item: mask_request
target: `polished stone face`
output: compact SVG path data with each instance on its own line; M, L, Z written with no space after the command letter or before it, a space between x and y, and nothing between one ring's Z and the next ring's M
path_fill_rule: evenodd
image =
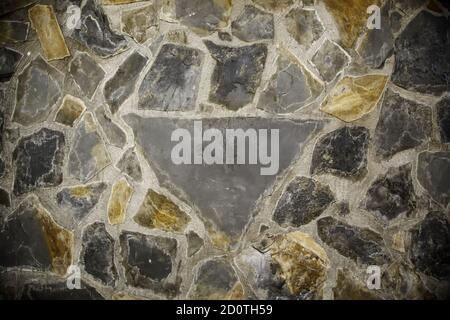
M294 300L343 299L450 299L450 56L449 5L440 0L0 0L0 299L237 299L290 299ZM380 290L367 287L369 274L380 267Z

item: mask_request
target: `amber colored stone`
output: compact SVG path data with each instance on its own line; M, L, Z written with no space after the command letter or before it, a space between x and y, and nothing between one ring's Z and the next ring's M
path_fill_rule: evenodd
M112 189L112 191L108 206L108 212L109 222L113 225L121 224L125 221L126 211L133 192L133 188L129 184L126 179L122 178L122 179L115 183Z
M75 122L81 115L85 110L86 108L83 102L79 99L69 95L66 95L63 100L62 104L55 117L55 121L64 125L72 127Z

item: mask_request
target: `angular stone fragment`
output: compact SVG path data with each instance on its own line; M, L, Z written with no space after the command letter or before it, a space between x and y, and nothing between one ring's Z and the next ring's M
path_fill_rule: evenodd
M162 46L151 68L145 77L139 89L139 101L138 105L139 109L148 109L166 111L181 111L192 110L195 108L199 83L201 74L201 68L204 54L197 49L171 44L167 44Z
M0 206L9 207L11 206L11 202L9 193L5 190L2 188L0 188Z
M361 281L359 281L352 276L352 271L347 269L338 269L337 276L336 286L333 288L334 300L376 300L380 299L376 294L376 292L369 290L365 284Z
M57 203L58 207L66 213L70 215L75 222L79 222L91 212L97 204L101 196L106 189L107 185L102 182L96 182L91 184L65 188L56 194Z
M294 0L252 0L254 3L262 7L267 10L271 10L275 11L276 10L281 10L285 9L290 6L294 3Z
M17 21L0 21L0 43L5 42L11 42L15 43L22 42L26 41L28 37L29 27L29 23L25 22Z
M449 84L450 64L448 57L450 42L450 25L447 18L440 16L436 16L426 11L422 11L409 23L395 42L395 65L391 80L397 85L406 89L423 93L428 93L437 95L450 90Z
M63 83L62 78L62 74L48 64L39 56L31 62L18 77L18 82L16 96L16 105L13 120L25 126L44 121L48 116L53 106L61 96L60 84Z
M423 152L418 155L417 174L417 178L422 187L424 187L435 201L441 204L445 207L449 204L450 200L450 178L450 152Z
M133 92L139 75L145 66L148 60L149 59L137 52L134 52L126 58L119 67L114 76L106 82L104 90L104 96L113 114L117 112L120 107L130 96Z
M78 41L100 57L105 58L112 56L126 49L128 44L124 36L117 34L111 29L109 21L102 8L95 0L86 0L81 3L81 12L80 29L76 29L72 35L73 38Z
M136 40L139 43L143 43L148 40L154 38L157 34L159 28L159 24L158 13L154 5L149 5L141 8L135 8L122 11L121 17L122 25L122 31L126 33Z
M369 139L369 130L363 127L343 127L327 134L319 139L314 149L310 173L315 174L329 173L345 177L355 176L356 177L363 175L367 170L367 154Z
M60 132L44 128L29 136L22 138L15 149L13 155L15 166L14 194L18 196L32 191L38 188L47 187L54 187L60 185L63 178L62 167L64 158L65 136Z
M254 41L263 40L269 40L274 38L274 20L273 15L265 12L255 7L250 5L246 5L240 15L232 22L231 26L233 35L244 41L250 42Z
M99 84L103 80L105 73L101 67L96 63L94 59L90 57L87 53L79 52L75 56L71 62L69 68L69 72L83 93L91 100Z
M289 226L298 227L307 224L322 214L334 200L334 197L329 187L322 184L312 179L304 177L297 177L289 184L279 200L272 219L282 226Z
M36 0L2 0L0 4L0 16L3 16L4 14L12 12L22 8L24 8L38 1Z
M204 240L196 233L194 231L190 231L186 236L188 244L187 254L189 258L190 257L194 255L196 253L202 248L204 244Z
M36 32L42 48L42 50L47 61L62 59L71 55L66 45L64 37L62 33L54 12L52 5L36 5L29 10L29 17L32 27Z
M14 267L31 268L44 271L50 271L62 275L66 274L67 269L72 261L73 237L72 233L56 224L47 211L41 206L36 198L33 197L26 200L11 214L2 221L2 227L0 233L0 265L4 267Z
M84 105L83 101L70 95L66 95L63 100L62 104L55 117L55 121L64 125L72 127L76 121L82 114L86 110L86 106Z
M124 153L122 157L119 161L116 166L121 172L126 174L130 177L137 182L141 182L142 180L142 172L140 164L135 151L134 148L130 148Z
M331 82L337 75L344 68L349 64L349 58L346 54L338 45L331 41L327 40L313 56L312 61L315 65L323 79L328 82Z
M299 44L303 46L307 49L309 49L311 45L321 37L325 30L316 13L314 10L307 10L296 8L290 11L286 16L286 26L287 30L290 34Z
M118 276L114 262L114 239L107 231L104 224L99 222L95 222L84 229L82 241L83 241L82 250L80 256L84 266L84 270L95 278L99 280L105 285L110 286L114 286L116 279L117 281Z
M81 121L76 128L69 157L68 169L71 176L83 182L89 180L97 174L107 166L111 164L111 161L104 144L97 130L97 128L91 113L86 113Z
M293 112L302 107L310 103L316 99L323 89L323 85L291 54L285 50L281 50L277 60L277 71L274 73L266 87L260 96L257 107L269 112L282 113L286 113Z
M125 221L127 209L130 200L133 192L133 188L129 184L126 179L122 178L113 185L111 194L110 199L108 205L108 216L109 222L113 225L121 224Z
M106 113L104 108L101 106L95 109L95 114L96 118L101 128L105 134L110 144L115 146L119 148L123 148L126 143L126 135L124 131L115 123L111 119Z
M367 210L374 212L389 220L393 219L402 214L410 215L416 207L414 189L411 176L411 164L407 164L396 168L389 168L386 174L378 177L372 184L367 192L365 205Z
M19 53L14 50L4 47L0 47L0 82L2 82L9 81L13 75L16 70L17 65L22 57L22 54Z
M134 218L135 222L142 226L152 229L154 228L170 232L183 232L190 220L189 216L167 197L150 189L147 194L139 210Z
M329 114L345 122L351 122L359 119L373 110L380 98L387 82L388 77L383 75L364 75L366 76L354 77L346 77L340 80L331 91L327 98L323 103L320 110Z
M205 41L205 44L213 57L216 61L216 65L212 76L211 91L209 95L209 101L215 103L222 104L227 108L231 110L237 110L252 102L257 89L259 87L267 56L267 47L262 44L256 44L251 46L239 47L231 47L219 46L210 41Z
M383 99L381 112L375 132L374 143L376 147L377 153L385 157L390 157L399 152L419 146L430 139L432 127L432 117L431 108L406 99L395 93L389 89L385 94Z
M193 31L203 35L209 34L219 29L226 27L231 13L232 1L228 0L175 0L176 12L176 18L180 20L185 25L191 28Z
M446 97L448 98L443 98L436 106L437 114L437 118L440 134L442 144L443 143L450 143L450 97Z
M430 212L411 232L411 236L410 259L419 271L439 279L450 279L450 224L448 218L444 213L438 212Z
M349 225L339 221L332 217L325 217L317 221L318 234L322 241L339 252L341 255L363 264L376 265L382 265L390 262L390 257L387 248L385 248L383 238L377 233L369 229Z

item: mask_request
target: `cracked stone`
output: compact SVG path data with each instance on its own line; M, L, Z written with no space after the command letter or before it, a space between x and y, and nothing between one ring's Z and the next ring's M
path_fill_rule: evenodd
M331 41L327 40L325 42L313 56L312 61L315 65L323 79L328 82L331 82L338 74L344 68L349 65L349 57L345 53L338 45Z
M70 64L69 68L69 72L74 80L80 88L83 93L91 100L99 84L103 79L105 75L104 70L98 65L94 59L90 57L87 53L82 52L78 52L73 59Z
M95 222L84 229L82 241L83 241L82 249L80 257L84 264L84 270L95 278L101 281L105 285L110 286L114 286L118 276L114 262L114 239L107 231L104 224L99 222Z
M189 216L167 197L150 189L147 194L143 202L134 219L135 222L142 226L152 229L154 228L169 232L183 232L190 220Z
M363 127L343 127L327 134L320 138L315 147L313 153L311 168L311 174L318 174L329 173L345 177L358 177L364 175L367 171L367 154L369 139L369 130Z
M450 152L423 152L418 155L417 174L417 178L421 186L424 187L435 201L441 204L445 207L450 203L450 179L447 178L450 176Z
M212 76L211 91L209 95L209 101L215 103L224 105L228 109L233 110L237 110L252 102L257 89L259 87L267 56L267 47L262 44L240 47L233 47L219 46L210 41L205 41L205 44L213 57L216 61L216 65Z
M296 8L290 11L286 16L286 26L287 30L292 37L301 45L308 49L310 48L311 44L318 40L321 37L325 30L317 15L315 11L311 10L307 10Z
M0 43L4 42L9 43L7 42L17 43L26 41L28 38L29 27L29 23L20 21L0 21Z
M13 153L13 159L16 167L14 185L14 194L18 196L43 187L54 187L60 185L63 179L62 167L64 159L65 138L62 132L44 128L29 136L23 137L19 142Z
M31 62L18 77L16 97L16 105L13 120L25 126L29 126L36 123L44 121L47 118L53 107L61 96L61 91L60 84L63 83L63 77L61 73L48 64L39 56Z
M106 113L104 108L101 106L95 109L95 114L96 118L107 139L110 144L122 149L126 143L126 135L124 131L115 123L111 119Z
M372 184L367 192L365 205L367 210L374 212L389 220L391 220L402 214L410 215L416 207L414 189L411 176L411 164L407 164L402 166L389 168L386 174L378 177Z
M377 233L367 228L363 228L349 225L339 221L332 217L326 217L318 220L317 224L318 234L321 240L342 255L355 261L371 265L382 265L390 262L390 256L386 247L385 249L383 238Z
M17 66L19 62L23 55L19 53L14 50L4 47L0 47L0 82L4 82L9 81L15 72Z
M108 217L110 224L115 225L124 223L126 216L127 208L134 190L133 189L125 178L122 178L113 185L111 194L110 199L108 205Z
M385 94L382 104L381 112L377 126L375 130L374 143L377 149L377 153L385 157L390 157L399 152L419 146L430 139L432 124L431 125L432 117L431 108L406 99L395 93L389 89Z
M173 44L164 44L160 50L151 68L145 77L139 89L139 100L138 105L139 109L146 109L166 111L185 111L195 109L201 74L201 68L204 55L200 50Z
M64 275L72 261L73 235L72 233L56 224L48 212L40 205L35 197L28 199L24 202L10 215L3 220L0 235L0 265L4 267L16 267L31 268L43 271L52 271L60 275Z
M271 10L273 11L286 9L294 3L294 0L252 0L253 2L254 3L262 7L267 10Z
M24 8L36 2L38 0L3 0L0 4L0 16L2 16L5 14L16 11L16 10Z
M86 113L74 132L72 147L69 156L68 170L70 175L80 181L85 182L91 179L107 166L111 164L111 160L103 142L97 130L97 128L91 113Z
M376 293L368 289L365 283L354 278L351 274L352 274L351 270L345 269L338 269L337 276L336 285L333 289L334 299L337 300L377 300L381 299L376 295Z
M86 109L83 101L70 95L66 95L63 100L62 104L55 117L55 122L71 127L73 127L74 123L75 123Z
M197 253L203 246L204 245L204 241L198 234L193 231L191 231L186 235L188 246L187 253L188 257L190 257Z
M111 113L115 114L121 106L131 95L134 92L139 75L147 63L148 58L142 55L138 52L134 52L126 58L121 64L112 78L106 82L104 90L104 96L111 110ZM127 82L123 80L127 78Z
M134 148L130 148L124 153L122 157L119 161L116 166L120 171L126 174L130 177L137 182L142 182L142 172L140 164L135 151Z
M441 141L444 143L450 143L450 97L442 99L436 106L437 112L437 119L440 132Z
M340 80L333 89L322 104L320 110L346 122L352 122L361 118L372 111L377 104L382 94L388 79L388 77L383 75L364 75L366 76L352 77L346 77Z
M5 207L9 207L11 206L11 202L9 193L7 191L2 188L0 188L0 205Z
M279 200L272 219L282 226L289 226L298 227L307 224L322 214L334 200L334 197L329 187L322 184L312 179L304 177L297 177L289 184Z
M397 85L406 89L423 93L428 93L437 95L450 90L449 86L450 72L450 63L448 56L450 41L450 25L447 18L434 15L426 11L422 11L409 23L395 42L395 65L391 80Z
M274 20L273 15L265 12L255 7L250 5L246 5L240 15L232 22L231 26L233 35L244 41L249 42L261 40L269 40L274 38Z

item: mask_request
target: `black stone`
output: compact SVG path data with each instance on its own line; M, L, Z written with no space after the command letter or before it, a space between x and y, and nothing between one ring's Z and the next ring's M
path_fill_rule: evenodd
M437 119L440 131L441 141L444 143L450 143L450 97L448 97L443 99L438 103L436 107L437 111Z
M2 205L6 207L10 207L11 205L10 197L8 192L2 188L0 188L0 205Z
M20 60L22 56L20 53L8 48L4 47L0 47L0 82L2 82L9 81L14 73L16 69L17 65Z
M445 207L450 203L450 152L423 152L418 155L417 178L419 182L428 192L435 201L442 204Z

